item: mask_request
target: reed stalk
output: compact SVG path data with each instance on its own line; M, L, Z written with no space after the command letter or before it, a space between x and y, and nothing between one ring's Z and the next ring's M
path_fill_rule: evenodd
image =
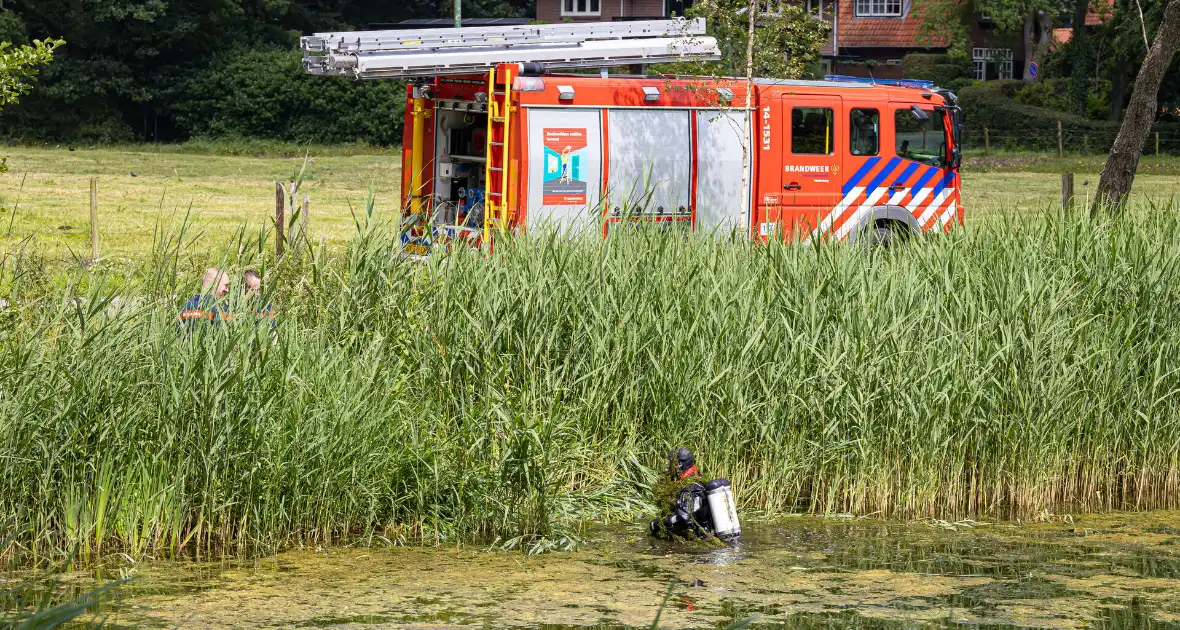
M906 518L1017 518L1043 513L1179 507L1180 501L1180 219L1158 209L1108 221L1056 213L992 221L881 253L854 245L768 245L639 229L602 239L536 234L501 241L492 253L461 248L424 265L398 259L396 231L377 219L371 203L357 217L357 233L343 257L319 255L275 266L267 297L280 313L274 329L248 318L183 332L176 323L178 302L195 287L177 282L180 235L163 237L153 268L130 279L87 277L29 287L30 275L1 279L21 298L0 314L0 515L10 518L23 549L169 554L354 539L442 544L475 539L535 551L571 543L587 523L637 519L651 510L647 491L671 446L694 448L705 475L728 477L747 513L846 512ZM267 250L244 232L215 260L233 269L269 264ZM113 298L135 293L137 305L112 308Z

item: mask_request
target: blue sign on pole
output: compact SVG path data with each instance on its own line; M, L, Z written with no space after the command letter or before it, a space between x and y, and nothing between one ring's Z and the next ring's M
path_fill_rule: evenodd
M1036 78L1039 72L1039 65L1034 61L1029 64L1029 78Z

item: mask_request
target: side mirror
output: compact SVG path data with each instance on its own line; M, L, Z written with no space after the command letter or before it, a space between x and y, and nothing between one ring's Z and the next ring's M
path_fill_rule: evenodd
M911 112L914 114L915 118L923 122L929 120L929 114L917 105L911 105Z

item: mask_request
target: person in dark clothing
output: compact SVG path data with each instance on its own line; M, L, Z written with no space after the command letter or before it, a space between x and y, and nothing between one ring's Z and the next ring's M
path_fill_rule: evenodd
M224 272L216 268L208 268L204 274L201 293L193 296L182 308L180 314L180 323L190 328L200 322L215 322L222 318L225 312L221 307L221 303L229 290L229 278Z
M668 473L670 510L666 516L652 521L650 525L650 535L663 538L695 538L704 539L712 537L713 533L712 521L703 478L698 473L693 453L688 448L679 448L670 452L668 459Z
M242 289L245 301L251 311L259 322L268 322L273 329L275 323L275 315L271 304L263 301L262 294L262 279L259 273L252 268L243 273Z

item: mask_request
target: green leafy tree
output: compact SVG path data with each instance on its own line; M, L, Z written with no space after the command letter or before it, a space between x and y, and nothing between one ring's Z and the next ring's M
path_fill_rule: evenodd
M662 66L678 73L712 76L737 76L746 74L747 61L752 62L753 76L771 78L801 78L806 75L809 67L818 61L821 49L826 42L830 28L828 24L812 18L800 5L783 2L751 2L747 0L699 0L687 13L688 18L705 17L709 34L718 40L722 59L712 62L697 62ZM750 30L750 8L756 7L752 40L748 34ZM747 60L747 49L752 46L752 55Z
M1130 191L1143 147L1156 116L1160 87L1180 43L1180 0L1169 0L1162 22L1156 32L1154 40L1136 78L1127 112L1102 172L1097 193L1091 212L1096 215L1104 208L1114 212L1120 212Z
M1054 22L1065 8L1067 0L920 0L915 3L915 9L922 16L924 28L927 34L945 39L948 43L948 54L956 61L969 61L971 24L982 15L988 16L995 28L993 36L1022 42L1023 50L1032 52L1025 55L1022 77L1031 81L1030 68L1033 61L1041 63L1050 52Z
M1089 78L1094 74L1093 43L1085 25L1086 16L1089 8L1090 0L1074 0L1073 4L1072 27L1072 34L1068 51L1072 68L1070 87L1070 112L1076 115L1085 115L1087 107L1087 99L1089 88Z
M0 107L17 103L20 97L29 92L42 66L52 61L55 49L64 44L64 40L51 39L49 40L34 40L31 45L13 46L11 42L0 42Z
M301 142L334 143L362 140L375 144L392 145L400 142L405 100L405 82L392 80L356 81L340 77L318 77L303 72L301 55L298 51L273 49L244 52L222 57L181 84L173 114L178 124L194 136L217 137L250 137Z
M973 68L972 63L969 21L973 18L973 5L969 2L961 2L957 0L915 0L912 9L916 15L920 17L922 33L928 38L945 42L947 47L947 62L962 67L969 77L969 71Z
M56 39L35 40L30 44L14 45L8 41L0 42L0 108L17 103L21 97L32 89L32 84L37 78L41 67L52 60L55 49L64 44L64 40ZM0 158L0 173L8 172L7 157Z
M62 36L70 44L43 72L40 88L19 105L6 112L2 124L5 135L31 141L91 141L166 140L186 137L195 129L205 129L207 120L192 128L179 117L195 110L186 103L193 93L187 87L193 77L223 66L227 57L277 49L295 50L300 35L323 31L368 29L373 23L394 23L408 18L447 17L450 1L360 0L66 0L9 0L0 14L0 34L11 29L37 37ZM472 17L534 14L532 0L472 0L464 3L465 15ZM289 64L267 70L270 74L288 70ZM348 116L342 105L335 115Z
M1095 35L1101 52L1097 57L1099 62L1098 73L1110 81L1111 88L1107 116L1109 120L1118 121L1123 119L1123 113L1137 69L1147 54L1150 34L1155 32L1162 21L1166 4L1163 0L1115 0L1111 15L1096 31ZM1180 81L1164 80L1159 96L1160 102L1167 103L1180 98ZM1170 74L1174 77L1177 69L1174 63Z
M976 0L975 11L991 18L993 23L1000 32L1019 36L1026 54L1022 75L1025 80L1034 80L1030 72L1032 62L1041 64L1050 51L1055 16L1059 15L1063 8L1062 0Z

